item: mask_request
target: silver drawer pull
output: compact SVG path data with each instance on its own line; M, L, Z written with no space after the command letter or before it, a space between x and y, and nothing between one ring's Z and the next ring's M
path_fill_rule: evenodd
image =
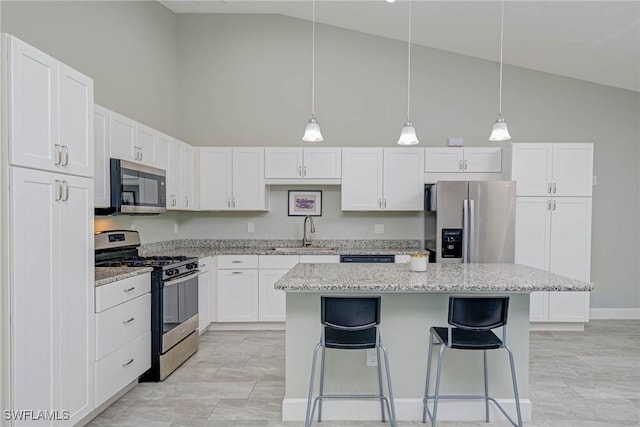
M123 324L128 324L135 320L135 317L133 317L125 321L123 321Z
M131 287L131 288L123 290L123 292L130 292L136 289L134 288L136 287Z
M243 263L243 261L239 260L233 260L232 263Z
M133 363L134 362L134 358L131 358L129 361L122 365L122 367L126 367Z
M235 271L233 272L231 273L233 274L237 274L235 275L242 274L244 273L240 271Z

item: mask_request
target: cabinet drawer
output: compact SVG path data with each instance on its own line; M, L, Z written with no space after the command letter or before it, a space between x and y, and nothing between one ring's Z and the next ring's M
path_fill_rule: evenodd
M258 269L258 255L219 255L218 258L218 269Z
M98 313L137 297L150 292L151 278L150 272L122 280L98 287L95 294L95 311Z
M208 256L210 257L200 258L199 261L199 269L201 272L205 272L210 270L212 268L213 258L213 257Z
M95 363L96 385L96 407L103 403L131 382L135 380L151 366L151 333L148 332L125 345L109 355Z
M96 335L97 339L96 358L98 361L123 345L150 330L151 310L151 295L149 293L100 313L96 314Z
M290 269L294 266L299 262L299 255L260 255L259 258L259 269Z

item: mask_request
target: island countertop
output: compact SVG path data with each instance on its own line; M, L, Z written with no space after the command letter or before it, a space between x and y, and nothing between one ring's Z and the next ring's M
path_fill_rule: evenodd
M370 292L517 292L528 293L536 291L593 291L593 284L576 280L520 264L494 264L484 263L462 264L428 264L426 272L412 272L409 264L298 264L275 283L275 289L291 292L339 292L343 291Z

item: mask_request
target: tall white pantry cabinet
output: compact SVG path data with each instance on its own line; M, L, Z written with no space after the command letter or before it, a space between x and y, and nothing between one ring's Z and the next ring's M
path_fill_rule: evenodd
M37 425L74 425L94 409L94 375L95 343L93 306L94 302L93 235L93 86L92 80L14 37L2 34L5 67L2 73L5 110L2 119L7 131L3 143L8 149L8 166L9 183L10 271L10 327L11 410L53 411L58 421L36 421Z
M512 179L517 180L516 217L516 237L515 262L521 263L583 281L590 281L591 230L592 214L593 143L517 143L512 145ZM589 292L535 292L531 294L530 317L531 322L552 322L560 324L580 324L589 320Z

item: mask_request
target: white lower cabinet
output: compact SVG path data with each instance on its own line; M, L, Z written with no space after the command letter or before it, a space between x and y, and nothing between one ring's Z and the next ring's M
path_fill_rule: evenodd
M213 258L211 257L207 257L199 260L199 265L200 275L198 278L198 304L199 326L198 325L199 334L204 333L211 322L211 294L212 282L211 269Z
M286 318L286 292L274 288L274 284L285 274L299 262L299 255L261 255L259 258L259 321L276 321L283 322Z
M141 275L110 283L97 288L95 306L96 316L95 400L95 406L98 407L129 384L134 381L151 366L151 317L150 272Z
M218 259L218 272L217 291L218 297L217 306L218 322L254 322L258 320L258 255L241 256L221 255Z

